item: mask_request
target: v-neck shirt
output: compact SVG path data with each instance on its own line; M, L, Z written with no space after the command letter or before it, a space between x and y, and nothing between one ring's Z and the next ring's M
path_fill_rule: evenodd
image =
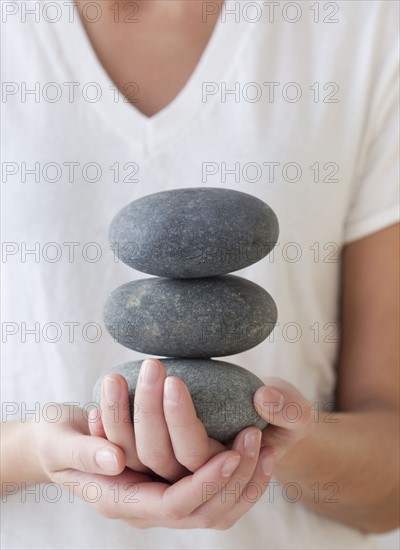
M47 20L57 15L55 3L25 2L37 15L9 15L2 34L9 54L3 58L3 131L8 133L3 145L2 210L3 262L3 321L7 322L3 344L2 401L18 404L11 419L48 402L90 402L93 384L101 374L124 361L145 358L115 342L102 325L102 307L109 293L120 284L145 276L119 262L108 244L107 233L112 218L127 203L148 194L169 189L200 186L231 188L249 193L268 203L279 217L280 233L276 249L265 259L236 273L261 285L272 295L278 307L278 323L269 338L251 350L225 359L263 376L278 376L295 385L320 411L333 406L339 341L340 256L344 246L398 221L397 156L398 63L397 2L280 3L228 1L199 63L186 85L170 104L150 119L122 99L95 55L77 14L71 19L71 3L58 3L62 16L55 23ZM10 496L4 506L3 545L8 548L142 548L341 549L375 548L374 538L305 508L274 480L274 484L248 513L228 531L151 529L140 531L98 515L85 501L69 501L68 495L53 488L48 497ZM330 498L329 490L320 487L321 498Z

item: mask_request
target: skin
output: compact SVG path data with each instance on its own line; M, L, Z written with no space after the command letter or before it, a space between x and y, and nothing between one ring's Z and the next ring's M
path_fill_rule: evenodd
M334 417L323 414L316 417L308 402L293 386L279 379L268 379L254 398L261 415L269 424L262 434L257 428L248 428L239 434L229 449L208 438L196 415L187 389L179 379L165 376L163 365L157 360L143 364L137 395L138 422L132 425L127 414L127 389L125 380L117 375L108 376L102 389L101 416L94 412L88 421L79 409L65 412L59 423L7 423L2 425L1 481L15 484L53 481L60 484L76 482L75 494L83 497L82 486L93 480L102 486L102 498L93 505L103 516L122 519L135 527L163 526L185 528L199 527L225 529L231 526L253 506L245 496L247 486L255 483L265 492L272 473L282 484L295 482L301 486L302 503L316 512L370 533L385 532L398 526L399 478L398 466L398 343L399 235L397 224L343 247L342 253L341 306L341 345L337 368L336 409ZM140 24L130 25L113 21L113 12L103 8L104 17L97 23L84 26L99 58L113 79L122 85L133 81L139 84L139 101L133 105L147 116L151 116L170 103L186 83L211 35L217 16L202 24L200 2L146 0L140 3ZM301 411L300 420L295 423L287 422L282 412L290 401L298 403ZM337 484L337 503L330 502L324 487L329 483ZM130 504L122 501L132 493L126 483L136 484L138 503ZM110 482L118 483L120 498L115 502L115 494L109 490ZM316 482L321 491L318 499L310 487ZM149 380L151 370L159 375L152 385ZM225 495L224 489L236 489L236 495ZM27 449L23 456L17 451L21 448ZM103 1L104 8L114 2Z
M109 75L129 101L146 116L152 116L172 102L186 84L197 64L213 32L219 13L217 7L223 3L219 0L213 2L215 13L210 13L203 17L203 2L196 0L147 0L135 2L139 9L135 16L139 21L135 23L124 22L131 9L129 0L120 2L119 19L115 24L115 1L102 0L102 16L97 23L90 23L82 17L84 27L98 58ZM81 0L78 5L82 13L89 0ZM137 94L127 83L136 83L139 87Z

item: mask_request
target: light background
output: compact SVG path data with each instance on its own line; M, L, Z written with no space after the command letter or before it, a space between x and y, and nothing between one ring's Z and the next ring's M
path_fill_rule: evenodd
M396 530L384 535L383 535L379 537L379 541L381 545L382 550L399 550L400 546L400 530Z

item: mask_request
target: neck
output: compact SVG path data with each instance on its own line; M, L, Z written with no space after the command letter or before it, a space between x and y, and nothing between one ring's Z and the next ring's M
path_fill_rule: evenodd
M202 0L106 0L102 0L101 4L102 12L105 16L109 16L115 20L115 15L116 11L120 12L121 16L119 20L128 22L130 18L140 20L140 16L157 13L161 16L164 15L169 18L177 18L190 12L203 17L203 23L209 17L216 14L222 7L224 0L216 0L206 3ZM90 10L90 4L93 4L92 0L76 0L81 15L85 15L86 9Z

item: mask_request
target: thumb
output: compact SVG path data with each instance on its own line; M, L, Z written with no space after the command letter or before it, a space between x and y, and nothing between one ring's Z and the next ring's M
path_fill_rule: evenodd
M117 446L100 437L82 434L67 428L60 433L60 437L56 440L51 442L53 446L52 453L51 464L49 464L49 457L47 457L47 463L53 471L68 469L78 470L83 472L97 474L116 475L121 473L125 467L125 456L122 450Z
M279 455L283 454L299 440L307 436L313 430L313 417L311 411L311 404L295 387L277 379L273 379L273 385L267 385L260 388L256 391L254 398L254 404L258 414L269 424L263 432L262 445L266 445L272 447Z
M309 401L293 386L277 379L273 379L274 384L263 386L258 389L254 396L254 404L259 415L272 426L281 428L289 433L299 433L308 431L312 422L311 405Z

